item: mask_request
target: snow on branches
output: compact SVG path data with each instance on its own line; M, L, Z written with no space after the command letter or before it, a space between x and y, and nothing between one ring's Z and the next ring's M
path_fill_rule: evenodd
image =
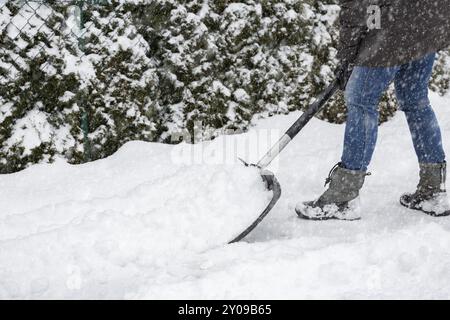
M0 154L0 173L12 172L25 168L30 164L62 157L73 164L109 156L128 140L139 140L171 143L171 135L182 130L193 131L195 123L201 122L203 128L212 132L226 129L247 130L257 118L305 108L332 78L336 62L336 19L340 10L336 0L309 1L271 0L264 1L248 0L239 2L224 0L113 0L91 1L53 1L10 0L0 2ZM333 100L321 118L338 123L345 121L345 109L341 96ZM442 92L448 89L449 69L445 65L449 59L442 56L432 87ZM395 111L394 98L391 90L381 103L381 120L386 120Z

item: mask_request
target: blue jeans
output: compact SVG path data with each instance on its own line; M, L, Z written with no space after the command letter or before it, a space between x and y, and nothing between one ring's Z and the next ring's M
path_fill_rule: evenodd
M347 168L353 170L366 170L371 160L376 145L378 126L378 113L377 106L382 95L392 81L394 81L399 108L405 113L414 146L419 162L424 163L441 163L445 161L445 155L442 145L440 128L435 115L430 105L428 94L428 87L436 54L432 53L421 59L404 65L392 67L355 67L346 88L345 98L348 111L343 152L341 162Z

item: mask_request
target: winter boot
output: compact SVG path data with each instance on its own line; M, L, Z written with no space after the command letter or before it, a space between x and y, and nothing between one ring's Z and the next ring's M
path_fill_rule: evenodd
M344 168L342 164L339 163L332 168L326 181L325 186L329 183L329 188L316 200L297 204L295 211L300 218L311 220L327 220L331 219L350 220L356 220L360 219L359 199L359 191L362 187L367 173L364 171L357 171Z
M440 216L446 216L450 215L450 207L445 188L446 172L446 162L442 163L436 163L432 164L426 163L420 163L419 183L417 189L414 193L406 194L402 195L399 202L404 206L408 208L421 211L429 215L437 217Z

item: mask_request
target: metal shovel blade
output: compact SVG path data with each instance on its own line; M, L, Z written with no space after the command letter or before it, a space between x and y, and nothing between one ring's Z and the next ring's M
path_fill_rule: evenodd
M339 82L336 78L324 91L320 93L318 97L294 123L270 150L265 155L257 164L249 164L240 159L245 166L253 166L260 169L262 178L266 184L267 188L273 192L273 196L271 201L257 219L243 232L229 243L233 243L241 240L253 230L265 217L278 201L281 195L281 188L279 183L273 173L267 170L264 170L272 161L294 138L306 125L324 106L327 101L336 93L339 88Z
M256 220L247 228L240 234L236 238L229 242L229 244L237 242L241 240L247 236L265 217L275 205L281 196L281 188L280 184L273 173L268 170L262 170L260 173L263 180L266 185L267 189L272 191L272 199ZM244 164L249 165L244 162Z

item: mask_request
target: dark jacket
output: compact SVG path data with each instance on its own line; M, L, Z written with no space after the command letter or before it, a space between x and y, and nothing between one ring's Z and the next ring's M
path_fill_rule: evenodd
M340 29L340 42L338 56L341 60L350 60L356 55L355 65L381 67L400 65L419 59L429 53L438 51L450 46L450 0L341 0ZM381 9L380 29L368 29L368 7L375 4Z

